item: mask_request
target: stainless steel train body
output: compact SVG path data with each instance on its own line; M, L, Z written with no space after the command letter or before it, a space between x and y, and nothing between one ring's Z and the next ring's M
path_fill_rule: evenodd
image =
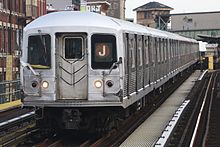
M174 76L197 62L198 58L198 44L195 40L182 37L178 35L146 27L121 20L88 12L68 12L57 12L45 15L35 20L26 26L24 30L23 48L21 62L21 74L22 88L25 96L23 100L24 106L33 106L37 108L75 108L108 107L120 107L124 109L138 101L154 89L158 88Z

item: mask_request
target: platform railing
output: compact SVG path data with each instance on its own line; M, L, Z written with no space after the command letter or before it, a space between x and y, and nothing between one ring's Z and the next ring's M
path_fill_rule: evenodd
M20 99L21 98L20 89L20 80L15 80L13 81L8 81L0 82L0 104L3 104L9 102L15 101Z

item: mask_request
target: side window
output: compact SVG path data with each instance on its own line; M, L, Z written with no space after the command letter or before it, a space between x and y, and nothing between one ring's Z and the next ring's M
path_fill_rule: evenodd
M167 57L169 61L170 58L170 40L168 38L167 43Z
M135 47L135 42L134 38L130 40L131 42L130 48L131 52L131 56L132 66L130 67L135 68L135 51L134 53Z
M161 49L160 47L161 55L161 62L164 61L164 39L161 39Z
M149 50L153 51L151 53L152 62L154 63L156 60L156 45L155 41L156 43L156 38L150 37L150 45L151 49Z
M174 53L173 52L175 58L176 56L176 40L174 42L174 46L173 51Z
M176 47L176 53L178 57L179 55L179 49L178 51L179 42L177 40Z
M129 48L128 46L129 50L129 54L130 62L129 66L131 66L131 68L135 68L135 40L134 35L130 34L129 35Z
M164 39L164 59L167 60L167 39Z
M81 59L82 57L83 41L83 39L79 37L66 37L64 38L65 42L65 58L68 59Z
M156 38L156 43L155 41L157 52L157 61L160 62L160 47L161 45L160 44L161 42L159 38Z
M148 49L149 44L148 37L145 37L144 43L145 57L145 63L148 64L149 64L149 47Z
M125 70L126 75L128 72L128 67L129 65L128 60L129 62L128 55L129 49L128 48L129 44L128 46L129 39L128 41L129 37L128 39L128 34L126 33L127 34L123 34L123 39L124 43L125 51L126 58L124 58L124 63L126 63Z
M139 60L138 65L141 66L143 65L143 61L142 50L142 37L140 36L138 36L138 43L137 41L138 45L138 60L137 58L138 62Z
M173 57L173 40L171 40L170 43L170 53L172 59Z
M175 54L177 58L178 56L178 52L177 48L178 46L178 42L176 40L175 47Z

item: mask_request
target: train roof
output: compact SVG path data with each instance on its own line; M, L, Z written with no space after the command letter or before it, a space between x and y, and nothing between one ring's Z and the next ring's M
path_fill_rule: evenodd
M59 12L54 12L40 17L28 24L24 29L24 31L27 31L32 29L43 28L50 28L63 27L61 28L70 27L75 27L73 26L80 27L94 27L99 28L97 27L121 31L137 33L147 34L156 37L168 38L172 39L185 41L196 42L195 40L186 38L175 34L155 29L151 28L148 28L144 26L126 21L106 16L91 12L68 11L61 11Z
M62 11L58 12L55 12L44 15L36 19L26 26L25 29L26 30L37 28L46 27L59 27L84 26L88 27L89 26L102 27L119 29L119 25L118 24L113 22L112 20L107 17L101 17L99 14L86 12L72 11Z

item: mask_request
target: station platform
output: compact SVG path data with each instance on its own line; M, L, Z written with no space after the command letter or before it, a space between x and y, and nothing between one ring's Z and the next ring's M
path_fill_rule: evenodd
M18 100L14 101L1 104L0 105L0 112L2 112L10 109L16 107L20 107L22 103L21 104L21 100Z
M187 96L197 80L200 77L201 73L200 71L195 71L175 92L152 114L149 118L132 133L120 146L121 147L149 147L154 146L164 130L169 123L176 111L184 101Z

